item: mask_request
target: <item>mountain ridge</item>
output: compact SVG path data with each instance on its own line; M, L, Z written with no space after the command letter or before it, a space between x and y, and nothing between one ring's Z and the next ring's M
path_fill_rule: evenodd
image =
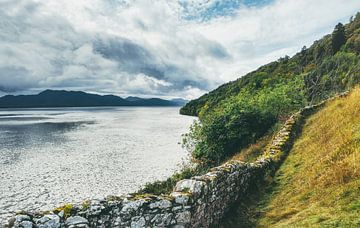
M118 96L112 95L101 95L83 92L84 91L78 91L56 90L47 89L37 94L31 95L6 95L0 98L0 108L33 108L56 107L81 107L116 106L182 106L185 102L181 103L178 99L168 100L157 98L145 98L133 97L123 98Z

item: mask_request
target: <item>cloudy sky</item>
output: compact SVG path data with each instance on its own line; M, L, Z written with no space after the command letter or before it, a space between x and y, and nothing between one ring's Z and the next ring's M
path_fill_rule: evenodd
M173 0L11 0L0 0L0 95L21 93L25 94L34 93L47 88L77 90L100 93L111 93L123 96L132 95L158 97L173 97L194 98L228 81L233 80L262 65L285 55L293 55L305 45L309 46L315 40L332 31L337 22L347 23L350 17L360 10L360 0Z

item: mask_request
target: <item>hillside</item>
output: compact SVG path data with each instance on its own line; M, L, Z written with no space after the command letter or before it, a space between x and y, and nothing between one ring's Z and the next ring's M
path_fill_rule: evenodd
M256 70L231 82L222 85L216 89L188 103L181 109L181 113L187 115L198 115L204 106L212 110L217 106L221 106L221 102L237 95L246 89L255 95L257 91L276 88L279 84L290 84L297 79L300 82L299 87L293 87L299 90L308 102L314 102L330 96L335 93L345 90L360 82L360 78L359 74L360 70L359 58L360 48L360 12L345 26L339 23L335 28L333 33L325 36L321 39L317 41L309 48L303 47L303 49L291 58L287 56L263 66Z
M20 95L16 96L10 95L0 97L0 108L26 108L49 107L82 107L105 106L182 106L181 100L177 99L173 100L165 100L157 98L149 98L149 99L134 97L129 97L125 99L117 96L111 95L100 95L87 93L79 91L50 90L46 90L36 95Z
M309 48L304 47L301 51L291 58L287 56L276 61L263 66L256 70L232 82L227 83L195 100L189 102L179 111L183 114L199 116L199 121L193 125L190 132L185 138L185 145L191 148L193 157L198 160L205 163L218 164L259 139L275 131L278 126L290 115L304 106L314 104L343 91L349 90L360 83L360 12L345 25L340 23L336 25L333 33L328 35L317 41Z
M223 223L223 227L238 227L251 222L252 226L263 227L358 227L360 223L360 108L360 87L356 87L349 96L328 102L324 108L308 118L299 137L282 165L275 175L271 184L265 191L262 190L250 199L250 205L245 206L249 211L244 216L244 206L237 208L233 214Z

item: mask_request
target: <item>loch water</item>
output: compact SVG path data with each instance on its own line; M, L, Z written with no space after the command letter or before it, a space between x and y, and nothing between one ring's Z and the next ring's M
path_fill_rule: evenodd
M181 134L186 133L195 118L179 115L179 108L169 107L97 107L95 108L57 108L35 109L0 109L0 225L17 210L48 210L66 203L80 202L87 199L102 198L108 195L119 195L129 193L137 190L147 182L164 179L172 174L187 157L187 152L180 146Z

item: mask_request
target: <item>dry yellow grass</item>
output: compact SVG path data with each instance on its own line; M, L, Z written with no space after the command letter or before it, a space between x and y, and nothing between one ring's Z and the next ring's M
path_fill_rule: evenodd
M268 227L360 227L360 87L356 87L347 97L337 99L327 103L325 107L307 120L301 136L295 143L286 160L277 173L274 179L274 186L271 193L265 197L264 204L260 210L264 212L258 222L258 226Z
M225 163L230 160L237 160L245 162L253 162L262 154L266 147L270 142L273 137L270 133L269 135L263 137L253 144L251 144L247 147L243 149L238 153L223 163Z

